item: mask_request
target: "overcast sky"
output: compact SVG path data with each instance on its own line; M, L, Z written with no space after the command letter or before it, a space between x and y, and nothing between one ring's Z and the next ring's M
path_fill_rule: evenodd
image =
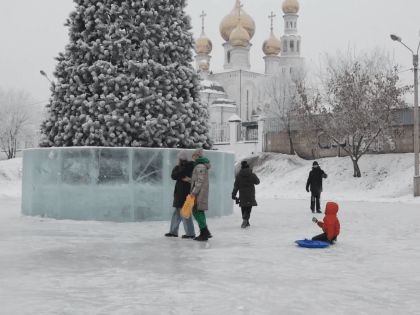
M420 0L299 0L300 5L298 31L302 38L302 56L313 66L319 66L319 55L326 52L333 53L338 49L345 50L350 45L360 50L368 50L378 45L395 55L395 61L405 69L413 68L411 53L399 43L391 41L389 35L393 33L398 34L409 47L416 51L420 38ZM73 0L0 0L0 37L1 41L0 60L0 87L24 88L32 94L34 102L46 101L50 96L50 83L38 73L42 68L52 80L56 63L55 58L68 42L68 29L63 26L69 14L75 7ZM222 39L219 32L219 25L222 18L232 10L236 0L189 0L187 11L192 17L194 35L199 36L201 29L201 21L199 17L203 9L207 14L205 25L207 35L213 43L211 70L220 72L223 68L223 54ZM256 33L252 40L251 61L253 71L264 72L262 43L269 36L270 26L269 16L272 10L277 16L275 22L275 36L280 37L283 33L283 23L282 0L241 0L245 10L256 21ZM408 72L403 77L408 83L412 83L412 73Z

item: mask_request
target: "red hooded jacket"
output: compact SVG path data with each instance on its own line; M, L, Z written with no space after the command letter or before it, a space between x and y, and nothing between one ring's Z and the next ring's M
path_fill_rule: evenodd
M325 216L324 218L324 222L319 221L317 224L319 225L328 236L327 236L330 241L334 236L338 236L340 232L340 223L337 217L337 213L339 208L338 204L334 202L328 202L326 206Z

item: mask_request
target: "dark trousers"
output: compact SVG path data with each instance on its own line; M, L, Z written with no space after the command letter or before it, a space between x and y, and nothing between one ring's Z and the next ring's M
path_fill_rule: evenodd
M247 222L250 218L251 211L252 207L241 207L242 215L243 220L247 220Z
M326 242L328 241L328 237L327 235L329 234L325 233L323 233L313 237L312 240L317 241L322 241ZM335 241L338 238L335 236L331 239Z
M311 191L311 204L310 208L313 212L315 209L315 203L316 205L316 210L320 210L321 209L320 204L321 190L317 190L315 191Z

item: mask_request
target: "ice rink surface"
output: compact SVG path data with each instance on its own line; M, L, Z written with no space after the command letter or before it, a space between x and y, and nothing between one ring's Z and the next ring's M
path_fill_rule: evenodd
M0 314L32 315L51 314L67 315L96 314L165 314L172 315L201 314L206 315L261 314L366 314L370 315L419 314L420 304L420 249L420 207L415 204L355 202L337 202L340 207L338 214L341 224L341 233L336 244L325 249L308 249L298 247L293 241L311 237L323 231L313 223L308 200L258 199L259 206L253 209L250 228L241 229L240 209L235 207L234 215L207 220L213 238L204 243L178 238L167 238L163 236L169 229L169 222L116 223L110 222L85 222L22 216L20 212L20 197L0 197ZM323 209L327 200L322 200ZM180 235L184 232L181 224Z

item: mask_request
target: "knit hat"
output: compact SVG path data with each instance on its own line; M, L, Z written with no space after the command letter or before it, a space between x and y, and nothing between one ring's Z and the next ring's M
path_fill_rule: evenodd
M204 154L203 149L201 148L194 150L192 154L192 156L196 155L200 158L203 158Z
M318 166L319 165L317 161L314 161L313 164L313 166L317 165Z
M247 161L245 160L241 162L241 167L242 169L249 168L250 167Z
M184 150L183 150L179 152L177 156L178 159L181 160L185 161L188 160L187 156L187 152Z

